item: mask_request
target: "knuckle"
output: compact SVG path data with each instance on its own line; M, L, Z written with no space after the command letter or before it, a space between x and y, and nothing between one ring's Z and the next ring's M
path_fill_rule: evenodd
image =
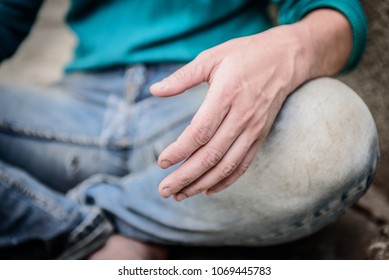
M207 169L209 169L214 166L220 161L223 156L223 153L218 149L211 147L210 147L206 149L206 154L204 158L203 157L202 165Z
M201 52L196 56L196 60L202 62L209 62L214 60L215 58L215 53L211 50L213 49L209 49Z
M204 51L203 51L196 56L196 61L209 61L209 60L211 57L209 53L210 52Z
M235 98L240 95L244 91L241 83L233 83L226 87L227 91L226 94L231 96L231 98Z
M202 146L206 144L211 139L212 135L211 129L208 123L203 122L199 124L191 126L192 130L192 136L195 142L200 146Z
M201 52L196 56L196 60L208 60L210 56L210 52L206 50L205 50Z
M186 186L190 185L193 181L193 177L188 175L189 174L183 174L178 181L179 181L179 184L180 188L186 187Z
M184 159L188 156L186 150L182 144L180 142L176 141L173 144L172 155L176 158L180 160Z
M230 163L226 163L223 168L222 171L221 176L220 174L220 179L223 179L233 174L233 173L238 167L238 162L237 161Z

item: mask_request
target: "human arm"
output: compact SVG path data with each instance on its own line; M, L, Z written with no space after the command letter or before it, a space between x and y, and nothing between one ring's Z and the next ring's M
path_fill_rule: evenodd
M286 97L302 83L316 77L336 74L349 64L350 54L354 51L352 29L349 20L341 13L332 9L318 9L309 13L301 20L293 24L276 27L260 34L232 40L201 53L196 59L151 88L152 93L158 96L165 97L178 94L202 82L208 82L210 86L206 98L191 123L173 144L163 151L159 158L159 163L162 168L166 168L183 160L186 160L178 169L170 174L160 183L159 190L164 198L172 195L178 201L202 192L210 194L223 190L237 180L248 168L262 142L266 137Z
M28 34L35 19L43 0L1 0L0 3L0 64L5 59L13 55L20 44Z

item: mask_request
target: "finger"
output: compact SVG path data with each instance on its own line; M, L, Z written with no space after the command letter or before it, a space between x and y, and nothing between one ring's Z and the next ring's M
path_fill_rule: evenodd
M236 140L221 161L216 166L203 176L192 184L186 187L177 193L174 197L178 202L184 199L205 191L211 188L219 183L219 182L232 175L239 167L249 151L252 145L250 144L253 142L248 139L248 134L241 134Z
M229 111L231 107L229 100L222 95L226 92L223 86L216 82L210 86L210 87L203 103L194 117L191 123L177 139L177 140L166 148L159 157L158 164L163 168L167 168L184 160L194 153L198 149L209 142L214 135L218 128Z
M167 97L176 95L181 93L188 89L193 87L203 82L206 82L212 70L213 65L212 61L206 61L201 57L204 57L200 55L191 62L185 65L161 81L154 84L150 87L150 92L154 95L161 97Z
M221 150L218 148L207 145L200 150L195 153L176 170L170 174L161 182L159 186L159 190L162 196L166 198L180 191L190 185L210 168L219 162L225 153L224 148ZM205 159L202 159L204 153L206 153Z
M192 183L209 170L219 163L243 130L243 125L237 125L237 118L240 117L236 114L229 113L224 120L216 132L213 138L207 144L200 148L185 161L181 166L166 177L160 184L159 189L163 197L167 197L181 190ZM241 157L243 160L243 155ZM248 151L249 146L247 148Z
M249 150L245 157L242 161L238 168L228 177L218 183L204 192L207 195L211 195L221 191L225 189L237 181L248 169L253 160L254 159L259 147L263 141L261 140L257 140L252 146Z

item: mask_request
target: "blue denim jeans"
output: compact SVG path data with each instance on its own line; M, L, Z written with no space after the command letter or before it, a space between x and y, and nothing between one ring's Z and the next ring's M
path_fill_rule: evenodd
M299 88L287 99L270 132L246 174L227 189L210 197L199 195L179 203L171 199L163 199L157 192L158 183L176 167L165 170L160 169L156 163L159 153L178 136L190 122L206 94L207 85L200 85L181 95L164 99L151 96L148 89L151 84L163 78L180 66L174 64L138 65L96 72L69 74L59 83L47 89L0 86L0 258L83 258L103 244L113 231L140 240L167 244L260 246L284 243L311 234L332 221L363 194L371 182L379 155L377 134L374 122L367 107L351 89L334 79L324 78L312 81Z

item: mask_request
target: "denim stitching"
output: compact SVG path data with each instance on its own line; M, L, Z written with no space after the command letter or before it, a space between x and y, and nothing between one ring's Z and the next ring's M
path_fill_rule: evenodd
M104 217L98 208L93 208L89 215L71 234L68 241L69 248L64 251L57 259L77 259L84 258L96 250L105 243L108 238L113 231L113 227Z
M287 227L277 232L273 231L272 233L255 238L257 240L250 239L250 243L264 240L272 242L276 240L296 233L303 228L312 228L314 223L316 220L325 218L335 214L339 214L344 211L345 208L353 203L364 194L367 190L369 186L369 182L368 177L362 179L356 186L348 191L344 192L337 201L328 204L324 207L315 211L314 212L313 216L307 218L299 222L295 222Z
M121 139L115 143L111 143L110 141L99 139L101 138L93 138L89 136L83 135L71 135L59 133L55 133L48 131L43 131L38 129L24 128L16 127L6 122L0 120L0 131L2 130L6 133L12 133L30 137L65 143L67 143L84 146L99 147L103 147L113 149L123 149L136 148L141 147L147 145L162 136L166 132L170 131L171 127L177 126L182 123L186 122L192 118L192 115L188 116L184 116L173 122L168 125L163 126L157 131L144 137L133 140L127 139Z
M4 130L5 132L9 132L26 136L29 136L33 138L38 138L57 141L60 142L65 142L82 145L99 147L101 143L99 140L85 135L67 135L60 133L55 133L47 131L43 131L39 129L23 128L19 127L15 127L15 125L12 125L7 122L0 120L0 130ZM108 146L107 143L103 143L103 145Z
M0 170L0 180L4 182L6 186L13 189L17 191L23 195L31 199L30 201L36 202L33 204L38 207L42 210L59 220L63 220L67 218L67 213L60 208L56 207L56 203L45 197L31 191L20 181L15 181Z
M106 222L103 217L101 211L96 208L92 208L90 215L85 219L72 231L70 235L69 240L70 243L74 243L78 242L78 241L86 238L94 228L96 228L101 224L105 223Z

